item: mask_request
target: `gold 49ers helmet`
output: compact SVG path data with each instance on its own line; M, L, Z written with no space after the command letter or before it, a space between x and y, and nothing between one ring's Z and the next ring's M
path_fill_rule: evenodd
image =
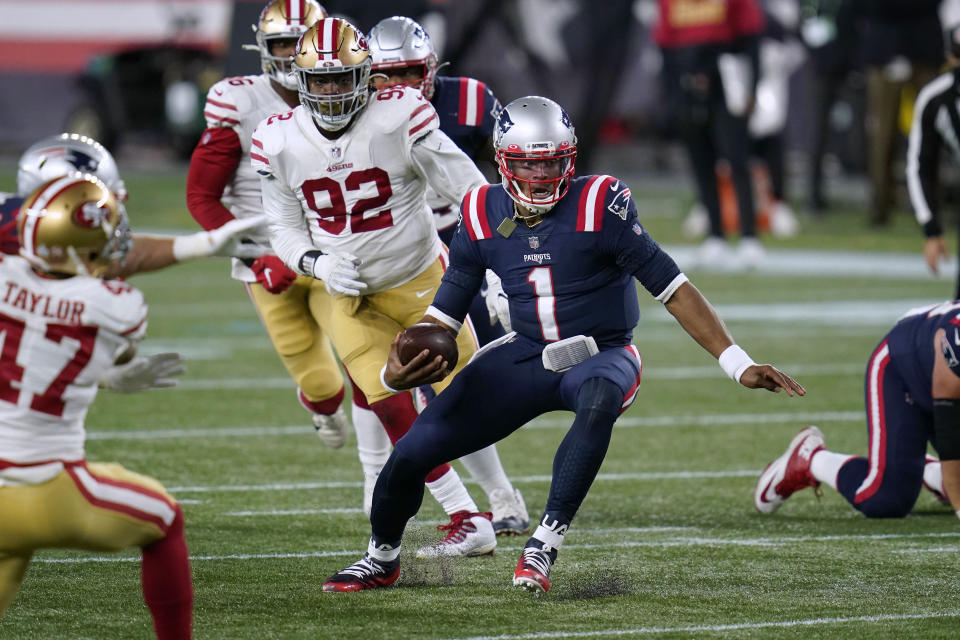
M123 259L132 246L127 215L123 206L107 186L93 175L73 173L45 183L29 194L23 202L17 219L21 254L37 269L55 274L102 276L111 261Z
M367 42L362 32L347 21L336 18L326 18L311 27L300 39L292 65L297 77L300 103L309 110L320 127L329 131L337 131L347 126L353 116L366 105L370 92L369 81L372 62Z
M297 41L307 29L328 15L324 7L314 0L273 0L262 9L257 25L252 25L256 35L257 45L248 48L259 50L263 72L282 86L291 90L297 90L297 80L291 73L291 56L273 56L270 47L271 43L278 40L288 40Z

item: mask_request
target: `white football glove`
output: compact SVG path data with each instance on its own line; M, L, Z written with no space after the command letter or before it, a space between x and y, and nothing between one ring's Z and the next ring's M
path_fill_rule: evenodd
M179 261L212 256L230 256L240 258L256 258L266 254L266 249L260 245L242 242L242 235L252 229L264 224L266 219L264 215L248 218L231 220L220 227L209 231L204 231L185 236L179 236L174 239L173 248L174 257Z
M111 367L100 381L101 388L127 393L143 391L155 388L166 388L175 386L177 382L176 377L184 373L185 367L179 353L163 353L150 356L138 357L125 364Z
M359 272L357 268L360 264L360 259L350 254L339 255L333 254L324 254L317 257L313 265L313 277L322 280L325 284L327 291L332 295L341 294L349 296L358 296L369 286L359 279Z
M484 298L487 308L491 326L498 320L506 332L512 331L508 298L503 289L500 278L491 270L486 270L486 277L487 289Z

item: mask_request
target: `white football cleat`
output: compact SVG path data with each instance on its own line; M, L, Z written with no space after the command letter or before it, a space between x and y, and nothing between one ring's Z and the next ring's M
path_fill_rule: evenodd
M450 516L451 520L449 524L437 526L438 530L449 532L443 540L433 545L420 548L416 552L417 558L454 557L458 556L467 557L492 554L496 546L496 536L490 521L492 516L489 512L483 513L471 513L465 510L456 512Z
M312 421L317 433L318 438L327 446L333 449L341 448L346 442L348 435L351 430L351 425L341 405L333 415L327 415L312 413Z
M754 505L757 511L764 514L773 513L795 492L807 487L818 487L819 483L813 477L810 472L810 462L813 454L824 448L825 442L823 434L816 426L808 426L796 435L782 455L767 465L761 475L755 488Z
M698 249L696 261L696 266L701 269L708 270L718 270L722 271L731 269L735 267L736 263L735 257L726 241L722 238L711 236L705 239Z
M943 505L950 506L951 502L943 489L942 472L939 459L931 455L927 454L925 457L925 463L923 475L923 488L930 492Z
M750 269L754 269L762 265L766 257L766 252L759 240L754 237L747 237L740 240L737 250L737 255L739 263L743 268Z
M522 494L516 488L512 491L504 489L497 489L490 493L489 497L492 514L492 526L496 535L519 535L529 533L530 527L530 520Z

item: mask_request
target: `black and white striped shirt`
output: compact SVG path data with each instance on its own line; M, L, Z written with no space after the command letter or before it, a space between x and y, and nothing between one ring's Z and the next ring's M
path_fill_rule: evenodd
M930 237L943 235L936 196L938 180L938 166L941 146L949 149L954 159L960 164L960 88L960 69L955 69L939 76L921 89L915 102L913 120L910 130L906 166L906 178L909 195L917 221L923 226L925 236Z

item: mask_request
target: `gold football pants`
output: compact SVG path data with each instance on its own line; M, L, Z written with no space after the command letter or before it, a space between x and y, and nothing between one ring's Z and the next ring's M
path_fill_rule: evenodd
M358 297L328 294L322 282L316 280L308 300L314 318L325 327L336 352L353 379L364 393L370 403L385 399L393 394L384 388L380 380L380 371L387 361L391 343L399 332L417 322L423 317L439 286L443 270L439 259L413 279L393 289ZM470 323L466 321L457 338L459 357L455 373L464 367L477 348L476 338ZM452 375L433 386L438 393L450 384Z
M34 551L46 548L62 548L98 551L115 551L135 547L144 547L162 538L176 516L176 503L159 482L152 478L129 471L115 463L81 463L71 463L52 480L38 485L14 486L0 486L0 513L2 517L0 528L0 616L7 609L16 596Z
M329 341L312 309L311 299L320 294L327 295L323 283L312 278L299 276L287 290L278 294L272 294L257 283L246 283L250 297L282 363L309 401L318 402L334 397L344 386L343 378Z

